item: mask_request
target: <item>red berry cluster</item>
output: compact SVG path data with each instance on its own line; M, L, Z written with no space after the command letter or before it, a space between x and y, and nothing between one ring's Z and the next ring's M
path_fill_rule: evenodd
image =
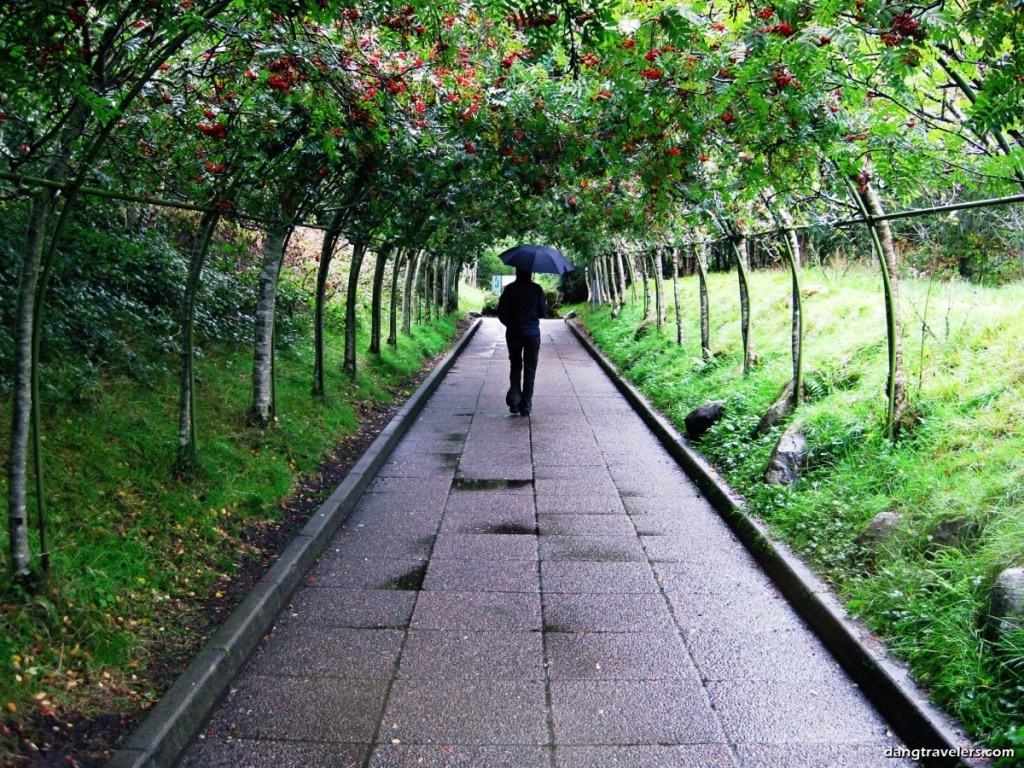
M661 78L663 74L661 70L654 68L647 68L640 71L640 76L644 78L652 81L657 80Z
M301 71L301 60L297 57L286 56L279 59L272 60L265 68L273 74L267 79L268 87L286 94L291 92L293 87L299 83L308 79Z
M510 14L508 18L515 25L519 28L537 28L554 26L558 21L558 14L535 15L537 16Z
M787 22L781 22L772 27L764 29L767 33L779 35L785 37L792 36L794 33L793 27Z
M880 38L885 45L891 47L899 45L908 39L919 40L925 38L925 32L920 27L920 20L914 18L907 12L893 16L891 30L880 33Z
M226 124L219 122L211 124L198 123L198 127L201 133L214 139L225 139L227 136Z
M758 18L765 20L771 18L775 11L771 6L769 6L756 11L755 16Z
M414 24L415 8L411 5L407 5L394 15L387 17L382 21L383 25L395 31L404 32L412 31L421 36L425 31L425 26Z
M512 66L517 59L525 58L529 55L527 51L521 51L517 50L513 51L501 60L502 66L507 69L512 67Z
M775 85L780 91L790 86L797 88L800 86L795 77L780 68L771 76L771 79Z

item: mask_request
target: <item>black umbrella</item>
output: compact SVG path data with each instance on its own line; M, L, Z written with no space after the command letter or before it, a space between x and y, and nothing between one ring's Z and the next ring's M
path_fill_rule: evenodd
M561 253L554 249L543 246L531 244L523 244L509 249L500 254L499 258L507 265L535 273L563 274L576 268L567 261Z

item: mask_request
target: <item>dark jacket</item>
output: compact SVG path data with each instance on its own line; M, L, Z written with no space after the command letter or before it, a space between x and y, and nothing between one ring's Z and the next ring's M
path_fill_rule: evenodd
M542 288L531 281L524 282L519 278L505 287L499 300L498 309L498 319L510 332L517 332L526 337L540 337L539 319L545 317L547 313L546 299Z

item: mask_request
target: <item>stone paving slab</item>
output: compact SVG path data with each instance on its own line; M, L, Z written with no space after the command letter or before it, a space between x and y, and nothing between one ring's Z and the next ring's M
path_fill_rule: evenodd
M443 592L462 592L473 591L496 592L540 592L540 581L535 560L502 560L484 559L477 556L464 559L435 559L431 561L423 586L423 590L433 590Z
M399 679L392 686L381 729L381 739L394 742L429 744L485 744L547 745L549 738L547 722L545 684L541 681L471 680L462 679L439 681L431 679L415 680Z
M500 680L525 680L544 681L543 638L539 632L481 631L411 630L404 648L399 673L399 678L434 678L442 680L480 678Z
M668 630L627 633L597 633L551 634L547 640L547 657L549 661L549 673L552 680L645 680L682 679L698 682L698 674L681 639L673 629Z
M551 768L551 750L546 747L521 747L449 745L400 745L381 746L373 753L368 768L407 768L411 766L441 766L447 768Z
M329 744L306 742L242 739L220 740L211 736L208 740L205 734L186 755L180 765L184 768L268 768L362 768L367 758L368 746L357 744Z
M648 562L602 562L559 560L548 560L540 563L545 593L571 593L576 594L599 593L658 593L660 589ZM599 520L605 518L597 516Z
M557 749L555 757L555 768L663 768L735 768L736 764L730 750L723 744L697 744L699 745L600 747L565 747Z
M316 626L362 628L395 628L402 629L408 626L418 594L413 591L378 589L320 587L301 590L294 598L289 609L281 617L281 624L296 623L305 626Z
M545 321L533 415L525 419L506 412L507 352L499 325L486 320L328 546L180 764L184 766L311 766L499 768L767 768L801 766L909 768L910 762L884 759L883 750L900 742L814 636L563 323Z
M549 537L560 536L624 536L635 539L636 533L632 520L627 515L579 515L567 514L563 515L541 514L538 518L537 526L541 535Z
M556 680L551 682L552 707L556 742L564 744L606 745L617 744L699 744L725 742L725 736L716 714L708 705L706 692L697 681L663 680L630 680L584 681Z
M783 744L885 742L889 728L884 720L870 706L854 707L850 702L859 700L866 705L863 695L851 684L837 675L831 679L815 681L762 681L753 686L748 680L706 683L708 692L730 741L736 744L762 743Z
M507 503L502 501L486 506L479 506L474 509L471 503L468 509L448 512L441 524L439 535L454 534L473 534L523 532L536 532L538 527L537 517L533 510L532 500L526 498L524 503ZM509 495L506 499L518 499Z
M539 594L520 592L443 591L423 591L417 603L410 626L414 628L431 629L506 630L540 631L541 627L541 608Z
M390 629L344 628L292 621L277 627L272 635L274 641L264 644L250 659L250 670L254 675L327 678L392 679L394 675L405 638L404 631Z
M351 678L260 676L250 672L242 676L215 715L210 729L212 737L287 740L325 742L369 743L373 740L390 685L387 680L371 680Z

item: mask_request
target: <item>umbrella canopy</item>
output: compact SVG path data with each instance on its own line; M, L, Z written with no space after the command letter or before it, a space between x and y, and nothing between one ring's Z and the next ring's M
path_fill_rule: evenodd
M561 253L554 249L543 246L531 244L523 244L509 249L500 254L501 261L510 266L536 273L564 274L575 269L573 265L567 261Z

